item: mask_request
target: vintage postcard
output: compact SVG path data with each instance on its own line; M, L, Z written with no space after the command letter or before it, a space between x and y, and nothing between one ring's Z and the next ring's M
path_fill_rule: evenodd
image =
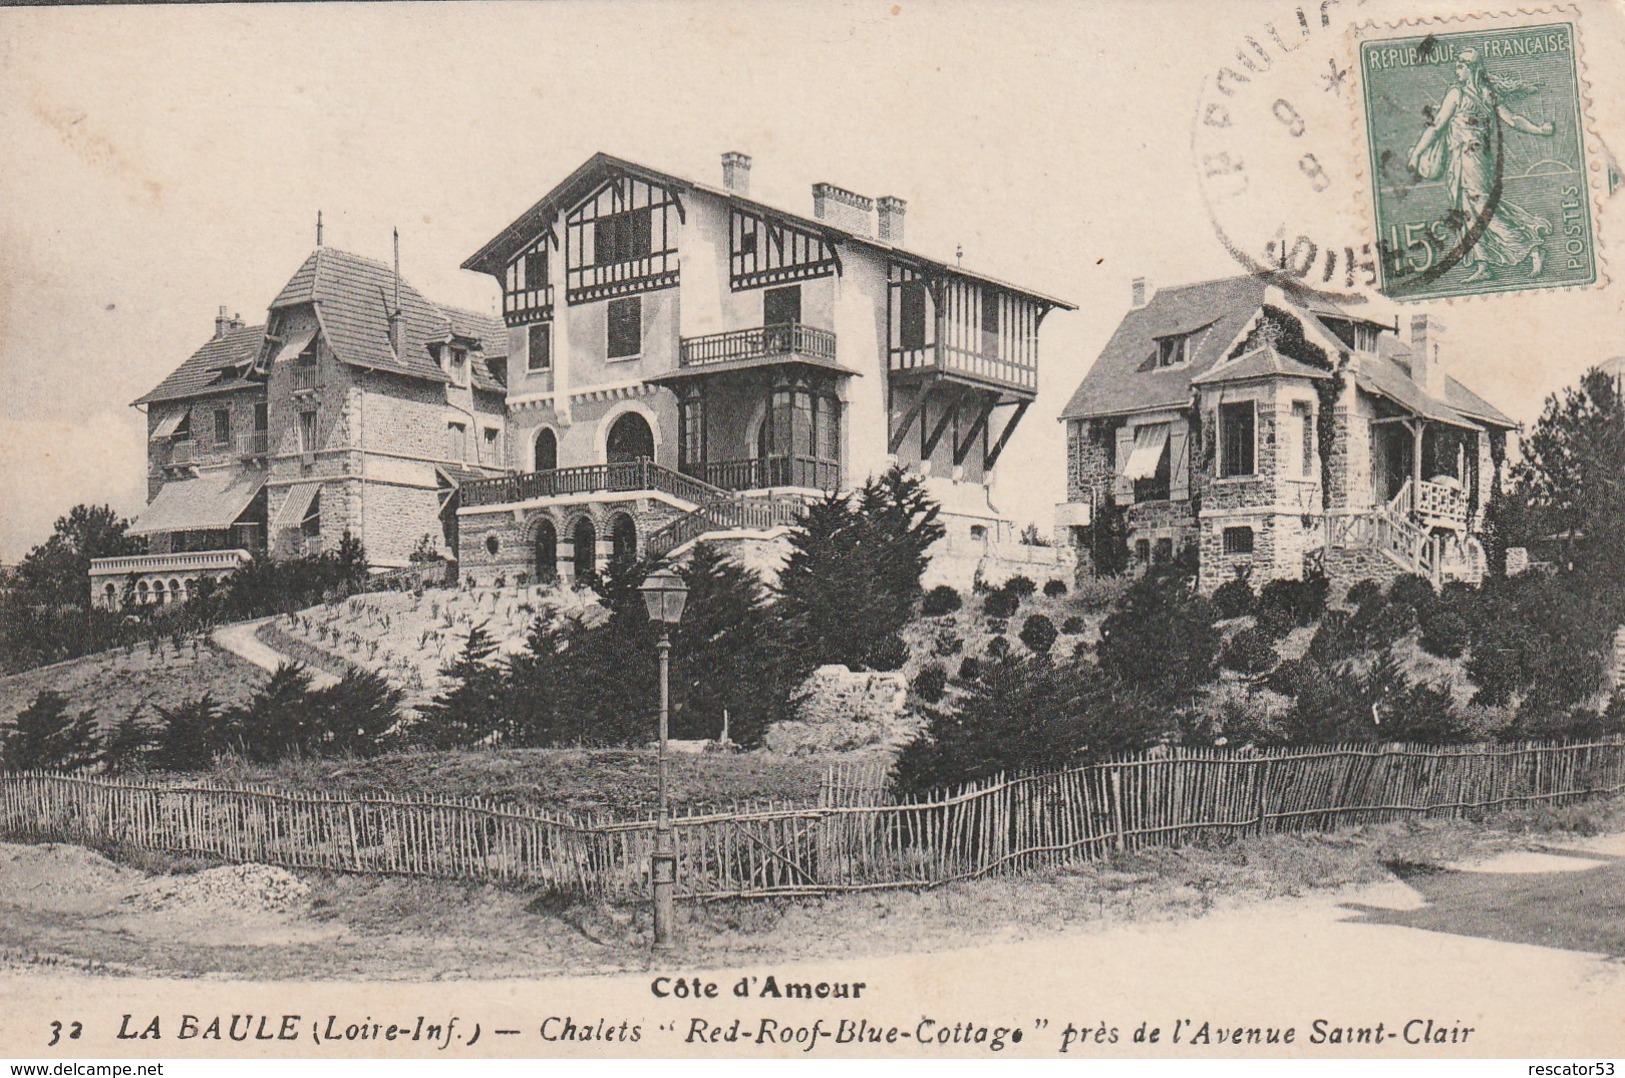
M1625 143L1625 8L1610 0L1516 5L1447 0L665 2L0 6L0 1053L26 1067L226 1060L771 1059L1406 1060L1518 1059L1552 1074L1609 1075L1625 1041L1625 365L1620 146Z

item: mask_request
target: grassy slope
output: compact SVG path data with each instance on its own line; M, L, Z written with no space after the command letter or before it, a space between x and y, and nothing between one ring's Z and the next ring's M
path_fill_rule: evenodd
M0 678L0 721L9 721L44 688L66 693L75 711L93 707L103 725L111 725L139 704L168 707L208 691L222 703L233 704L244 700L264 681L265 673L250 663L203 643L195 654L189 644L178 653L166 642L157 654L140 645L131 654L123 650L104 652Z

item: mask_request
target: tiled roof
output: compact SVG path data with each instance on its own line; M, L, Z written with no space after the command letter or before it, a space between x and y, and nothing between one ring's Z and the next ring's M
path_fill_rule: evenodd
M1240 276L1158 290L1145 306L1129 311L1061 414L1062 420L1188 406L1193 382L1217 380L1206 376L1266 302L1288 302L1297 317L1328 332L1319 317L1350 317L1336 306L1312 296L1285 296L1260 277ZM1453 424L1513 427L1514 422L1452 377L1445 380L1443 400L1433 400L1408 374L1408 348L1392 332L1378 333L1378 355L1360 354L1360 385L1369 392L1380 393L1414 412ZM1176 367L1157 368L1153 362L1159 337L1192 333L1190 360Z
M429 352L428 343L444 341L454 332L478 339L481 351L474 357L475 385L498 392L501 386L488 366L491 358L505 356L507 336L498 319L434 304L403 279L399 283L399 303L404 323L402 352L398 358L390 346L388 313L396 298L394 271L386 264L323 246L312 253L269 305L274 310L316 302L326 343L342 362L439 382L448 380Z
M757 202L726 188L706 184L598 152L462 264L462 268L499 276L507 260L547 226L560 209L589 194L606 176L615 173L628 174L660 186L702 191L749 212L762 213L827 235L838 240L893 253L936 270L1004 288L1065 310L1076 310L1073 303L981 273L898 246L869 235L851 232L828 220L810 217Z
M1285 376L1313 379L1331 379L1331 372L1281 355L1271 347L1261 346L1233 360L1215 365L1206 373L1192 379L1192 384L1211 384L1241 381L1262 377Z
M1192 379L1206 373L1220 358L1264 303L1268 282L1251 275L1159 289L1143 307L1129 311L1061 414L1063 419L1114 414L1189 405ZM1158 368L1153 365L1159 337L1193 333L1188 361L1177 366Z
M153 389L135 401L136 405L175 400L233 390L261 383L247 376L264 338L265 327L261 325L229 330L221 336L210 340Z

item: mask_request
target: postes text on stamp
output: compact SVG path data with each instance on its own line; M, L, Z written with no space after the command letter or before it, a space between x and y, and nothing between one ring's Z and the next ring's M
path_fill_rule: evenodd
M1582 86L1576 22L1552 14L1541 20L1485 18L1383 31L1363 27L1356 46L1381 290L1394 299L1415 300L1591 285L1598 280L1598 262L1587 176Z

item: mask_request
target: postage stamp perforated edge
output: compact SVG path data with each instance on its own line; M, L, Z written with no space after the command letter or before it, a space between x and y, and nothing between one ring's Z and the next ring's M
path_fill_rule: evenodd
M1590 280L1553 284L1540 283L1441 293L1388 296L1395 302L1455 303L1488 301L1501 296L1528 296L1607 288L1609 281L1607 250L1600 227L1604 183L1603 144L1595 125L1592 89L1586 65L1584 39L1588 31L1583 11L1576 5L1556 5L1385 21L1368 20L1351 24L1346 33L1344 54L1352 80L1349 136L1355 165L1351 212L1375 250L1381 250L1375 182L1371 167L1371 146L1366 108L1366 74L1360 61L1361 44L1376 37L1403 37L1432 33L1448 34L1532 25L1554 20L1570 21L1574 28L1573 48L1586 202L1590 220L1594 270Z

